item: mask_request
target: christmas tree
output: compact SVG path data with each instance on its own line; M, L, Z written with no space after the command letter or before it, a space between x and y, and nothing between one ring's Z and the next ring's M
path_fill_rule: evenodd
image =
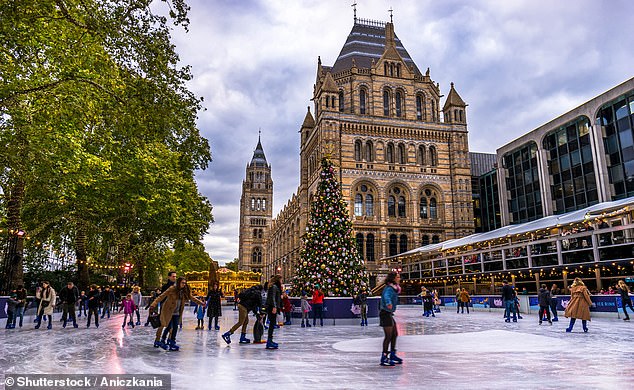
M334 169L330 160L324 158L321 163L322 169L318 190L311 207L309 219L304 240L304 246L300 254L300 262L297 273L293 281L293 294L299 294L303 291L310 292L315 285L319 285L323 289L325 296L355 296L363 286L368 286L368 277L354 240L351 223L346 203L343 199L339 184L334 174Z

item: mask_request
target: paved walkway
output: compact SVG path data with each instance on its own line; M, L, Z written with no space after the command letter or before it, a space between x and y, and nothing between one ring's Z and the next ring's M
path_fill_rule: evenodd
M634 383L634 324L615 319L597 318L589 324L590 332L584 335L579 323L572 334L564 333L568 321L539 326L535 315L526 316L517 323L504 323L500 312L475 312L468 315L445 311L432 318L421 318L420 306L400 306L396 317L401 335L398 340L399 355L406 361L401 367L379 367L382 329L375 324L368 327L339 325L302 329L294 318L294 325L276 330L276 340L281 344L278 351L265 350L264 345L238 345L238 334L233 336L233 343L228 347L220 337L237 318L237 313L225 306L220 331L195 331L196 320L190 310L185 313L183 328L178 337L181 352L168 352L152 347L154 331L149 327L121 330L122 314L103 321L99 329L86 329L83 317L80 329L64 328L54 319L54 330L34 329L31 321L24 329L2 330L0 369L3 373L122 373L149 374L172 373L173 389L259 389L272 385L280 389L375 389L381 387L407 388L472 389L564 389L631 388Z

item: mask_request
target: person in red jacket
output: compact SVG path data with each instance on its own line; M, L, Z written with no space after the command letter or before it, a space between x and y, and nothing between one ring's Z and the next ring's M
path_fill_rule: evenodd
M319 316L320 322L320 326L323 326L323 306L324 294L321 289L319 285L316 285L314 290L311 304L313 309L313 326L315 326L317 317Z
M282 311L284 314L284 321L285 319L284 325L291 325L291 314L293 306L291 302L287 293L288 292L284 292L282 295Z

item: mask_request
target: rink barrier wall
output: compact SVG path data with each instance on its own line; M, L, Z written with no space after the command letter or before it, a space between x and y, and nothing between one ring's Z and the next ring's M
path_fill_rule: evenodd
M324 320L330 322L334 325L338 322L342 324L358 322L360 315L353 314L351 310L353 299L349 297L325 297L324 302ZM593 306L589 309L595 317L614 317L620 318L623 314L621 299L620 295L591 295ZM502 299L499 295L477 295L470 298L469 307L476 311L487 310L487 311L504 310ZM538 313L539 308L537 295L520 295L520 312L524 314ZM368 321L377 323L380 297L368 297ZM401 295L399 299L399 304L406 305L422 305L421 296L413 296ZM292 296L291 301L293 306L292 319L301 318L301 307L300 298ZM557 302L557 312L563 312L571 297L567 295L560 295L554 298ZM454 296L441 296L441 307L456 308L456 300ZM7 318L7 296L0 296L0 319ZM28 296L29 304L24 315L35 315L34 296ZM150 300L150 296L144 296L141 305L143 309ZM55 312L61 312L61 307L56 307ZM309 317L312 319L312 312Z
M620 295L592 295L591 298L593 304L590 308L591 313L597 317L615 317L620 318L623 314L621 298ZM504 304L500 295L474 295L468 304L473 310L480 311L484 310L489 311L500 310L504 310ZM520 302L520 313L525 314L539 313L538 295L519 295L518 298ZM557 310L563 318L563 312L567 306L570 300L570 295L560 295L552 299L557 300ZM399 296L399 304L414 305L422 305L422 301L420 296ZM457 305L455 296L440 296L441 307L449 307L456 308Z

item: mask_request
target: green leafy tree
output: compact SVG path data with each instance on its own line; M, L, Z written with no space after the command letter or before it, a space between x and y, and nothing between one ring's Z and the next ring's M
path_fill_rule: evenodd
M366 271L356 246L352 233L352 226L346 204L342 197L340 186L334 174L334 168L330 160L323 158L321 164L322 169L317 193L311 205L310 216L304 241L304 246L300 254L300 264L293 282L293 290L296 295L317 284L321 286L326 296L352 296L357 294L362 287L368 285L368 279Z
M184 0L111 0L6 0L0 4L0 143L0 181L6 213L2 217L9 244L4 258L11 272L3 274L5 288L21 282L23 238L12 233L24 229L42 241L65 235L73 238L80 281L85 285L88 280L87 260L89 253L106 252L115 246L119 260L133 255L144 260L143 249L166 240L199 241L212 220L210 203L199 194L194 179L194 170L205 169L211 158L208 143L199 133L195 123L202 102L185 87L191 76L189 68L178 66L178 57L170 38L171 25L182 25L187 28L187 5Z

